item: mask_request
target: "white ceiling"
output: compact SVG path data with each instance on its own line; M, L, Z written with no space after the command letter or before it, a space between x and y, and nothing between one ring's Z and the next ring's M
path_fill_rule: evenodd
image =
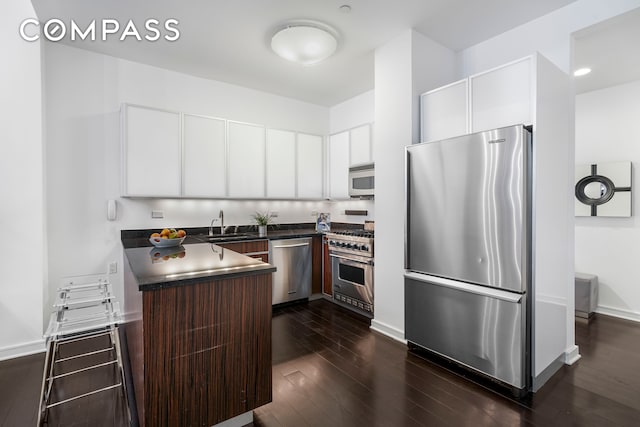
M145 0L31 0L41 23L55 17L69 23L72 19L83 28L93 19L116 18L123 25L132 18L140 30L144 30L144 21L149 18L165 19L174 18L179 20L180 39L175 42L141 42L131 39L121 42L114 38L109 41L65 41L74 46L211 79L232 83L329 107L374 87L374 49L409 28L413 28L445 46L457 51L496 35L571 3L576 0L273 0L154 0L152 6ZM340 35L339 50L333 57L315 66L305 67L281 59L270 51L269 41L278 26L291 19L310 19L323 22L336 28ZM351 6L351 13L342 13L338 8L345 3Z
M627 13L613 18L580 31L574 34L574 69L588 67L593 70L590 74L575 78L576 93L583 93L629 82L640 79L640 7Z

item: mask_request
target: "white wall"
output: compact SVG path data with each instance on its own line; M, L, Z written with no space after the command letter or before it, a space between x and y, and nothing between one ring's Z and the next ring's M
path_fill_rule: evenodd
M640 80L631 83L582 94L576 96L576 164L588 164L615 161L631 161L633 165L632 200L632 218L576 217L575 242L575 271L598 275L600 290L597 312L640 321L640 287L637 282L640 276L640 199L637 195L640 188L640 131L637 124L640 114Z
M0 129L2 133L2 165L0 169L0 226L6 241L0 248L0 268L2 275L0 282L0 360L43 350L42 331L42 315L43 285L45 270L44 198L43 183L43 160L40 64L40 42L30 43L19 38L18 28L22 20L36 16L28 0L17 0L5 4L0 19L0 48L4 58L0 73Z
M567 73L571 65L571 33L640 6L640 0L579 0L560 9L464 50L460 52L461 67L459 77L463 77L480 72L525 56L538 51Z
M119 109L121 103L126 102L212 116L323 135L329 132L329 112L327 108L223 83L194 77L57 44L47 43L45 47L45 77L47 133L47 179L49 246L50 255L48 281L51 288L56 287L62 277L75 275L105 273L109 262L118 261L118 273L111 276L117 296L122 298L122 251L120 241L120 229L159 228L167 226L207 226L220 209L224 209L226 225L250 224L250 214L257 210L279 211L278 223L314 222L311 211L327 211L328 202L261 202L198 200L153 200L120 198L120 162ZM118 199L118 219L113 222L106 221L106 204L108 199ZM164 219L156 220L149 217L152 209L164 210ZM149 178L162 171L160 165L149 165Z
M375 122L375 101L374 90L370 90L331 107L329 111L330 117L330 128L329 133L333 134L341 132L363 124Z
M375 109L374 150L376 161L376 237L375 260L375 317L372 323L372 328L400 340L404 339L404 153L404 147L419 141L418 125L419 115L417 100L419 93L442 85L454 79L455 54L412 30L407 31L380 47L375 51Z

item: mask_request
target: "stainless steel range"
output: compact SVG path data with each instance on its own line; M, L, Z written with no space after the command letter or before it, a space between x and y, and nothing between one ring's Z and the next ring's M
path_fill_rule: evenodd
M373 278L374 266L374 232L360 229L331 232L326 234L329 246L329 253L331 258L333 297L337 303L368 317L373 318L374 300Z

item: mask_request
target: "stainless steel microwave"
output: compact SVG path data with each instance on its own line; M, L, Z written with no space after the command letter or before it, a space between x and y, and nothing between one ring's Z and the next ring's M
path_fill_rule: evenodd
M375 181L374 172L374 163L370 163L349 167L349 196L353 198L373 198L374 194Z

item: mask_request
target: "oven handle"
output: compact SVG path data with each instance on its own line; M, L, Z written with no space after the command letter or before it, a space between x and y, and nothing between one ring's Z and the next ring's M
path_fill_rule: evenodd
M360 263L360 264L373 265L373 261L371 260L364 261L364 260L347 257L340 255L333 254L329 254L331 258L332 257L336 258L350 261Z

